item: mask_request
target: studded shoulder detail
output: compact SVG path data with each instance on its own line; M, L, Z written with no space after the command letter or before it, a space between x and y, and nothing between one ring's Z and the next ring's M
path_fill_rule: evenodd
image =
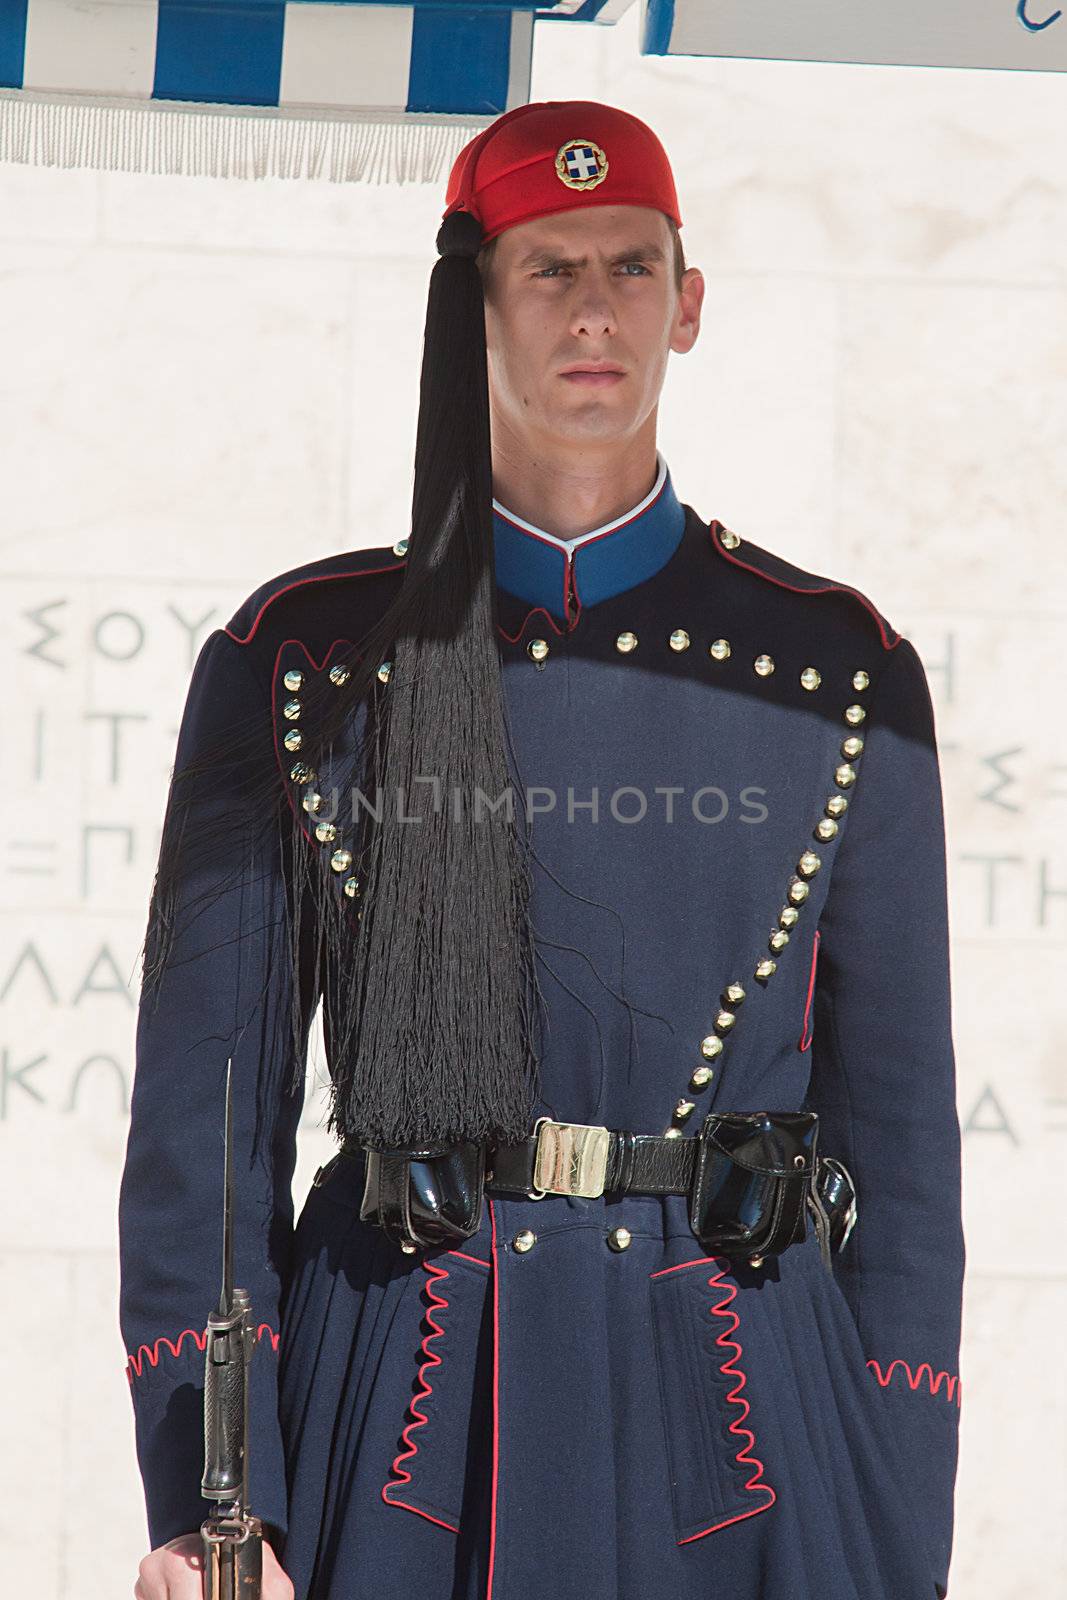
M317 850L324 850L341 892L352 901L362 893L353 848L355 829L350 822L348 834L337 814L336 790L329 805L322 791L327 780L306 759L314 730L308 726L309 690L329 694L347 682L357 655L349 639L336 639L318 661L301 640L287 640L277 653L272 688L272 715L275 750L289 802L309 843ZM376 676L383 686L388 682L391 662L381 662Z
M866 594L850 585L805 570L762 547L745 539L715 519L708 524L712 546L717 554L734 565L749 571L780 587L799 593L812 595L830 592L846 594L856 599L876 623L883 648L890 651L898 644L901 637Z
M330 556L289 570L270 579L253 592L236 610L224 629L237 644L248 645L255 639L267 615L282 597L312 586L321 585L403 569L408 547L408 539L399 539L391 546L377 546Z

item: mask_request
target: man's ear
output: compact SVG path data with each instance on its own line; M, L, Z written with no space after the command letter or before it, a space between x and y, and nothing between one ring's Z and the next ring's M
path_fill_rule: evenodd
M701 311L706 285L700 268L689 267L684 272L678 294L678 301L670 338L670 349L677 353L687 353L695 343L700 329Z

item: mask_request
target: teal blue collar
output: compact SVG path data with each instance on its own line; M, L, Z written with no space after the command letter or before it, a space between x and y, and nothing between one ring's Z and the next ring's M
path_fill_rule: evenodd
M569 546L559 537L520 518L493 498L493 519L497 585L530 604L543 606L558 618L567 618L568 574L581 607L594 605L647 580L660 570L677 550L685 530L685 510L677 497L663 457L657 452L657 478L650 492L631 510L571 542Z

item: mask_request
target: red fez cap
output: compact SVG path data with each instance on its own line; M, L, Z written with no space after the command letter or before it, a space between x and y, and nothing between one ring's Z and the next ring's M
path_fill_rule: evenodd
M483 228L483 244L512 226L542 215L597 204L644 206L662 211L681 227L677 196L668 157L658 137L646 123L622 109L592 100L530 102L501 115L459 151L450 174L442 219L457 211L472 212Z

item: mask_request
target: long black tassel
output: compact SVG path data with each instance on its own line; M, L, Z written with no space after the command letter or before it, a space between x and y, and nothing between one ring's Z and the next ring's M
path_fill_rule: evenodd
M520 801L509 773L498 645L491 506L492 487L483 290L476 259L482 233L474 216L458 211L447 218L437 238L441 256L431 274L424 342L411 530L404 586L398 605L387 688L376 697L385 710L379 769L380 818L371 825L357 968L337 977L347 990L329 1010L334 1084L330 1126L341 1136L380 1148L491 1137L518 1139L527 1134L538 1087L531 1010L536 989L529 912L530 878Z
M538 991L530 910L531 872L521 796L511 781L499 657L491 505L492 482L483 289L476 259L482 231L472 214L455 211L442 225L429 286L408 554L399 595L357 644L346 683L303 690L306 757L322 790L329 776L361 889L358 900L347 900L325 850L309 843L302 828L317 816L293 812L274 764L270 729L260 723L188 751L172 784L146 938L146 989L159 983L192 884L202 905L253 861L279 863L285 882L287 947L278 980L289 987L293 1084L300 1080L310 1015L320 990L332 1084L329 1126L341 1139L382 1148L525 1136L540 1089L534 1035ZM241 792L241 847L218 807L202 798ZM357 831L348 810L363 795ZM386 659L392 663L384 687L377 670Z

